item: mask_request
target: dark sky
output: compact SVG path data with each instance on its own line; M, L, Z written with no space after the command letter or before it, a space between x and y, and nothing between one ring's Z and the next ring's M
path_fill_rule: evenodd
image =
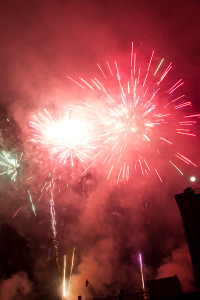
M146 180L139 176L134 180L117 186L111 181L106 181L104 171L93 167L85 177L71 182L68 189L63 181L58 184L62 192L55 194L55 209L57 224L58 255L61 271L56 264L56 255L52 239L51 220L48 194L39 201L42 176L37 167L37 152L32 156L27 155L17 183L13 183L5 176L0 176L0 298L4 300L17 299L55 299L61 288L63 255L67 254L67 274L69 274L71 256L75 245L75 261L71 287L71 300L81 294L85 296L84 280L89 279L99 295L117 294L120 288L130 291L141 291L141 286L138 259L138 252L143 252L145 280L158 277L178 275L183 283L193 281L193 275L180 215L173 196L191 184L193 189L199 187L199 168L185 168L184 177L174 171L165 173L163 184L156 180ZM76 79L80 76L87 79L97 73L97 63L103 64L107 60L118 59L123 65L130 53L132 40L143 61L148 61L153 49L159 58L165 57L168 62L173 62L173 79L184 78L184 91L193 105L190 112L200 114L199 96L200 38L199 1L115 1L111 0L69 1L2 1L0 9L0 62L1 150L28 151L31 147L28 141L28 122L31 115L45 107L58 107L74 99L81 100L80 90L66 79L66 74ZM192 140L183 139L183 147L195 162L199 164L199 136ZM36 207L37 217L33 214L27 193L27 189L31 190ZM188 178L193 174L197 176L197 182L192 184ZM29 184L23 180L34 174L33 179ZM18 214L13 218L14 213L19 209ZM199 134L199 126L195 129Z

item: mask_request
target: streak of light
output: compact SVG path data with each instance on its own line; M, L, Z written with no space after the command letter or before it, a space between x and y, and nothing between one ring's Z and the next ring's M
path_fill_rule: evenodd
M171 69L172 67L172 63L170 63L166 70L164 72L157 84L159 85L164 79Z
M89 88L93 90L93 87L82 78L80 76L79 79L85 83Z
M187 106L191 106L191 102L185 102L179 105L175 106L175 109L179 109Z
M108 67L112 77L113 77L113 73L109 64L107 60L106 62Z
M191 133L183 132L179 132L177 131L178 134L186 135L190 136L194 136L195 138L196 135Z
M53 192L53 185L51 181L50 186L50 206L51 220L51 224L53 235L53 241L56 252L56 260L58 268L59 270L60 268L58 258L58 245L57 236L56 223L55 210L55 206Z
M69 299L70 293L71 280L72 276L74 261L75 252L75 248L74 246L72 257L71 266L70 275L68 288L67 299Z
M21 206L14 214L13 217L14 218L22 208Z
M177 152L177 154L187 161L191 164L195 166L196 167L198 166L188 158L183 155L182 154Z
M200 117L200 114L193 114L195 115L191 115L185 116L185 118L189 118L196 117Z
M174 163L169 160L170 163L178 170L181 175L183 175L183 173Z
M173 145L173 143L164 138L160 137L159 136L160 139L168 143L169 144Z
M140 252L139 254L139 258L140 268L141 276L142 286L143 292L145 290L144 277L143 273L143 269L142 256Z
M65 300L66 294L66 255L64 255L64 259L63 274L63 297Z
M185 95L181 95L183 96L180 96L171 101L172 103L184 97L185 97Z
M164 60L164 57L159 64L154 74L154 77L156 75L162 64Z
M162 179L159 174L157 170L155 168L155 171L160 181L162 182Z
M32 209L36 217L36 215L35 206L34 206L31 194L29 190L28 191L29 198L32 208Z
M151 64L154 54L154 50L153 50L149 63L147 71L148 73L151 65Z
M104 77L106 80L106 77L100 65L98 63L97 65Z
M79 86L84 89L84 87L76 81L70 77L68 76L66 76L66 77L75 83Z

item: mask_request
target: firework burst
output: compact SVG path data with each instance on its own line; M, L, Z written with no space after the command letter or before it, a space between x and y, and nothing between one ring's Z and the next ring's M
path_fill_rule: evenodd
M52 157L55 158L57 163L65 164L69 164L73 167L76 160L78 160L84 166L85 160L92 160L92 153L96 147L95 139L92 133L94 129L92 119L88 120L89 116L88 114L89 106L81 107L83 106L69 106L63 116L60 110L57 117L53 117L47 109L44 109L43 113L38 113L38 115L33 117L34 121L31 121L30 123L32 134L31 141L37 144L38 147L42 148L46 148Z
M0 155L0 169L1 171L0 175L2 175L7 174L10 178L12 181L16 182L17 177L19 168L21 168L20 167L23 154L22 152L20 156L10 153L3 151Z
M153 171L162 183L162 179L159 169L159 164L165 157L174 168L183 174L177 165L182 161L196 167L196 164L179 151L177 151L177 136L184 136L195 137L195 133L191 129L197 122L193 120L198 115L193 115L183 116L182 109L189 110L192 105L190 101L185 100L185 95L177 93L182 90L183 82L182 78L172 84L167 79L172 68L172 62L165 66L164 57L159 63L154 61L154 50L152 53L144 70L137 68L136 59L136 54L132 43L129 75L121 76L118 65L116 61L112 64L107 61L104 67L97 65L100 72L101 79L96 77L89 82L81 78L81 87L96 90L97 97L102 99L103 95L106 104L102 113L99 117L101 125L102 138L101 141L101 148L97 156L108 171L107 179L113 174L117 174L117 178L116 183L123 179L129 180L130 176L134 174L135 171L139 171L143 175L147 175ZM79 85L79 82L73 80Z

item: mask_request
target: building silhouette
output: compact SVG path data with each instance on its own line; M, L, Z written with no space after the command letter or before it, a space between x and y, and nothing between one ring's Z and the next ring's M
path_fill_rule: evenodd
M200 290L200 193L195 193L195 191L190 188L186 188L183 193L175 195L175 198L180 211L185 231L186 236L191 257L193 267L196 281L196 287L199 292Z

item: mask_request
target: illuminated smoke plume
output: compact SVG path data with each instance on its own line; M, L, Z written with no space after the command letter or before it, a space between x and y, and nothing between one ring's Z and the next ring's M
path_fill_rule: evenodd
M8 224L13 230L0 226L0 274L6 281L18 277L23 282L32 281L32 293L43 299L55 299L59 292L62 276L56 263L56 251L53 239L52 226L56 220L56 238L59 243L59 261L62 271L63 255L70 257L75 244L76 250L70 293L75 298L80 294L85 295L85 280L89 279L99 296L117 295L120 287L129 292L142 290L138 254L143 254L144 280L156 278L158 272L162 276L173 276L175 271L183 279L177 270L184 260L175 254L186 243L178 210L173 195L182 191L188 185L188 177L195 176L197 181L189 183L193 188L199 186L199 154L198 120L199 106L199 57L198 46L199 10L195 1L162 2L154 1L85 1L40 1L3 2L1 8L1 28L0 85L1 89L0 130L0 151L19 154L24 153L15 182L6 174L0 176L0 224ZM63 150L58 143L52 149L52 141L38 147L39 141L31 143L29 121L33 121L33 115L40 119L39 114L45 116L44 107L56 121L60 111L66 112L71 102L77 109L81 100L95 108L89 119L95 127L95 138L92 142L96 149L81 149L86 155L77 157L76 147L65 153L64 160L57 159ZM19 283L13 280L9 287L3 290L4 297L9 296ZM27 289L20 288L20 299L31 298ZM50 188L54 185L53 192L52 215L50 211ZM173 60L173 67L158 85L161 78ZM66 74L77 81L84 89L66 79ZM172 113L162 118L154 114ZM155 95L148 108L147 102ZM75 164L72 168L71 153ZM132 51L131 39L135 42ZM31 205L35 206L36 217ZM184 247L185 257L189 255ZM33 199L31 204L28 191ZM21 275L20 270L29 275ZM144 115L151 106L151 111ZM53 135L58 142L58 135ZM97 83L96 78L105 90ZM79 158L84 160L83 165Z

